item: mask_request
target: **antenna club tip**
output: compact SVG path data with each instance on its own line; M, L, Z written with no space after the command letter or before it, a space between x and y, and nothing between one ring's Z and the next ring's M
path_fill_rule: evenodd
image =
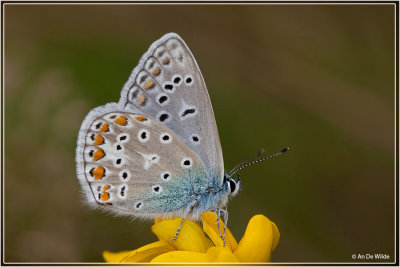
M283 153L289 150L291 150L291 147L287 147L283 149L279 152Z

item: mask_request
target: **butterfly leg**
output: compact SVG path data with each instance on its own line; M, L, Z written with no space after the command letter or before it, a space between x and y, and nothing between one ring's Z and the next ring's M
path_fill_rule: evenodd
M226 231L228 219L228 211L223 209L220 209L220 212L223 213L224 219L224 232L222 238L223 236L223 240L225 240Z
M185 219L183 217L182 220L179 226L175 235L173 239L173 241L174 243L177 238L182 226Z
M195 199L192 204L188 207L184 215L180 224L174 237L172 242L175 242L178 236L182 226L187 214L193 209L193 207L197 205L198 201L199 200Z
M210 211L215 213L217 215L217 219L216 223L218 226L219 233L220 237L221 238L223 242L223 246L227 245L226 244L225 237L226 230L226 226L228 217L228 212L226 210L219 208L212 208L214 209L210 209ZM219 224L221 213L225 214L224 215L224 232L222 235L221 230Z

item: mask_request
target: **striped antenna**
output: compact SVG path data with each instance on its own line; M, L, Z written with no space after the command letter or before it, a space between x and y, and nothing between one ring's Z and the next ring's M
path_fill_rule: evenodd
M282 154L291 149L289 146L274 154L251 162L244 165L243 164L245 163L238 164L243 166L238 167L240 166L235 167L229 174L231 176L235 174L237 172L243 169L256 163L258 163L271 158Z
M236 169L249 162L259 157L264 154L264 149L261 149L257 154L249 159L242 162L236 165L228 174L231 175Z

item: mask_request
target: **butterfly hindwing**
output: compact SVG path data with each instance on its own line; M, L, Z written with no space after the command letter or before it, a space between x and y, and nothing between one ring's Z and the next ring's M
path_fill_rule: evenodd
M222 151L213 111L205 83L198 66L191 52L184 42L177 34L169 33L152 44L149 49L143 56L138 65L133 71L128 81L122 90L119 105L127 110L136 111L147 114L167 127L179 137L190 149L194 151L205 165L209 177L218 177L221 183L223 178L223 164Z
M79 134L77 151L78 175L80 181L88 202L118 213L132 215L144 218L165 217L182 217L192 200L191 195L195 186L202 185L207 185L207 174L203 163L196 154L169 129L154 119L146 115L127 111L114 103L94 109L88 114L83 123Z

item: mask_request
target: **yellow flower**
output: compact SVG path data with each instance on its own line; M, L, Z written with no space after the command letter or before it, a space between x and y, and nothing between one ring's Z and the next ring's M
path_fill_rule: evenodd
M182 219L176 219L156 221L151 228L152 232L160 239L158 241L144 246L135 250L131 251L114 252L104 251L103 256L106 262L115 263L126 263L143 262L160 263L183 262L266 262L271 261L271 253L276 247L279 241L280 234L275 224L263 215L255 215L249 222L244 235L238 244L229 229L226 229L226 247L223 246L223 241L221 240L216 222L216 214L211 212L204 212L201 217L203 224L203 228L197 223L187 220L184 221L180 232L174 243L172 241ZM221 233L223 233L224 225L221 219L220 224Z

